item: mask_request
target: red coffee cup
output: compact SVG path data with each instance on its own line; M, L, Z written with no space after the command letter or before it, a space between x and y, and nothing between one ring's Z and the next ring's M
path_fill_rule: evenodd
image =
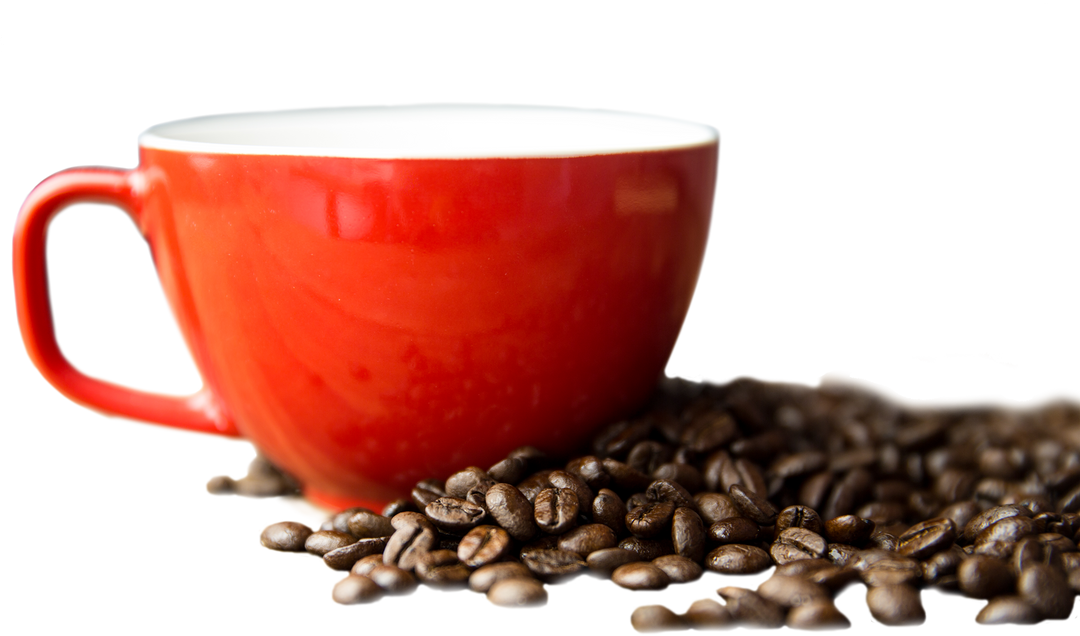
M639 410L661 376L688 308L703 257L715 184L719 140L713 128L666 119L611 112L532 107L416 106L316 110L213 116L155 126L140 137L140 164L136 169L76 168L49 177L30 194L20 213L14 239L14 273L19 321L28 354L44 377L68 398L102 412L186 429L247 438L271 460L300 480L308 497L329 507L381 502L406 494L416 481L473 465L487 467L525 443L553 453L572 449L603 424ZM75 202L111 202L131 215L150 246L163 288L206 386L194 396L170 397L125 388L81 374L62 355L55 339L46 278L46 228L56 212Z

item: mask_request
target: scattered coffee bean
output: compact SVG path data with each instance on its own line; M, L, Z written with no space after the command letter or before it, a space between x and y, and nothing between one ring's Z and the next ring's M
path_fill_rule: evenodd
M348 529L348 533L357 538L387 537L393 535L394 529L389 518L374 513L368 510L360 510L346 520L346 525Z
M786 619L786 625L791 628L808 630L845 629L851 626L849 619L838 609L830 598L815 598L803 604L792 607L788 612Z
M688 625L684 619L667 608L659 605L650 605L636 608L631 616L631 624L636 631L643 632L654 632L687 629Z
M708 531L708 537L719 544L750 543L758 539L761 530L760 525L742 516L724 519L711 525Z
M548 596L543 584L535 579L529 578L507 578L495 581L487 591L487 597L489 601L496 605L504 607L520 607L544 605L547 601Z
M728 574L750 574L766 570L772 565L772 561L768 553L758 547L741 544L732 544L719 547L713 550L706 556L705 563L706 568L713 571Z
M826 553L827 545L826 541L818 534L801 527L790 527L782 531L770 547L770 554L777 565L801 559L814 559L823 557Z
M683 620L693 629L714 629L725 628L731 625L733 619L727 607L712 599L703 599L694 602L682 616Z
M666 573L670 579L672 583L683 583L699 579L703 573L703 568L697 561L680 555L667 555L653 559L652 564Z
M618 542L617 535L612 529L605 525L597 523L584 525L574 529L561 536L558 543L558 549L575 553L585 559L592 553L599 550L614 548Z
M260 541L263 546L274 550L299 552L305 550L305 543L308 537L313 533L311 529L305 525L295 522L280 522L268 526L261 534Z
M325 564L332 569L345 571L350 570L359 559L374 554L383 553L389 541L388 537L360 539L353 543L326 553L322 557Z
M350 574L335 585L332 592L332 597L335 602L342 604L355 604L374 600L382 594L383 590L373 581L369 577Z
M416 578L427 584L440 587L454 587L466 584L472 572L469 568L460 562L454 552L449 550L435 550L423 554L418 560L415 567Z
M736 623L751 627L764 628L777 628L783 625L785 621L785 613L782 606L750 590L736 587L723 587L716 591L727 603L727 608Z
M538 527L544 532L550 534L561 534L576 526L579 508L578 496L570 489L552 487L543 489L537 494L534 506L534 519Z
M625 588L635 590L654 590L665 589L672 581L665 571L649 562L632 562L618 567L612 572L611 580L618 585Z
M304 544L304 549L309 553L319 556L323 556L329 552L346 546L356 542L357 538L350 534L330 530L326 531L318 531L313 533L308 536Z
M779 575L775 574L758 586L757 593L763 597L776 603L785 608L791 608L801 606L817 599L830 599L830 592L823 586L812 582L802 577Z
M503 529L495 526L485 525L473 528L460 541L457 550L457 554L460 561L469 567L476 568L499 560L509 553L512 541L510 535Z
M365 575L378 585L382 589L390 593L403 593L416 588L417 581L413 574L395 566L382 564L374 566ZM357 574L354 570L353 574Z
M867 604L874 619L886 625L897 626L922 624L926 618L925 611L922 605L918 589L910 585L885 585L867 588Z
M924 559L952 545L957 536L955 524L951 519L933 519L918 523L910 528L897 539L897 552L901 555L916 559Z
M376 553L363 557L356 561L350 570L350 574L367 576L374 568L383 565L383 555L379 553Z
M522 563L537 577L545 581L551 581L577 572L585 567L585 561L576 553L553 549L539 549L521 555Z

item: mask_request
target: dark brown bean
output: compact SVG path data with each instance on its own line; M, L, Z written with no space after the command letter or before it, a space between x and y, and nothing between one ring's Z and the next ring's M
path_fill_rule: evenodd
M583 480L574 474L565 471L555 470L548 476L548 480L555 488L573 491L577 498L580 513L588 514L589 511L585 509L594 498L593 492Z
M350 575L335 585L332 592L332 597L335 602L342 604L355 604L374 600L383 594L383 590L367 576Z
M570 531L560 537L558 544L560 550L576 553L583 558L596 551L616 547L618 539L614 531L605 525L597 523L584 525Z
M655 632L687 629L688 625L684 619L667 608L660 605L639 606L631 615L631 623L634 629L639 632Z
M816 599L830 599L830 593L825 587L797 576L774 575L766 580L758 587L757 592L761 596L774 602L785 608L791 608L806 604Z
M649 562L632 562L620 566L613 571L611 577L612 581L621 587L634 590L657 590L666 588L671 582L670 578L663 570Z
M957 537L956 527L951 519L941 518L928 520L914 525L897 539L897 552L901 555L920 560L924 559L951 546Z
M700 562L704 557L706 551L705 547L706 533L701 517L692 508L682 507L675 510L672 521L671 539L676 554L688 558L693 561Z
M703 568L695 561L683 556L675 555L666 555L653 560L652 564L665 572L673 583L683 583L699 579L703 573Z
M580 556L574 553L554 549L552 550L536 550L522 555L522 562L532 571L534 575L546 581L553 580L577 572L585 567L585 562Z
M383 555L385 564L397 566L408 571L413 570L421 556L431 550L435 550L438 539L438 534L435 528L429 520L419 513L403 512L395 516L391 521L396 530L387 543Z
M736 506L744 516L763 526L771 525L775 523L778 513L777 509L769 502L756 494L747 490L736 483L729 490L729 495Z
M694 493L700 491L704 488L704 479L700 471L694 465L681 463L670 462L659 466L649 474L655 479L669 481L679 484L689 492Z
M487 591L487 599L494 604L503 607L515 607L538 606L546 604L548 596L543 584L539 581L531 578L509 578L496 581Z
M978 534L990 526L1006 518L1019 516L1026 517L1032 516L1030 510L1025 507L1017 505L1005 505L988 509L972 518L964 527L961 540L968 543L973 542Z
M358 538L348 533L343 533L332 530L324 531L320 530L309 535L304 543L304 548L307 552L321 557L329 552L356 542Z
M561 534L574 527L577 523L579 504L577 496L572 490L560 488L547 488L538 493L534 505L534 520L541 531L550 534Z
M594 456L585 456L570 460L565 468L566 472L576 475L579 478L594 492L607 487L611 480L610 475L606 472L600 459Z
M885 585L867 588L867 604L874 619L886 625L894 626L923 624L926 618L925 611L921 602L919 590L911 585Z
M377 565L369 570L366 576L378 585L382 589L390 593L404 593L415 588L417 584L417 581L413 574L395 566L382 564L384 565Z
M1006 594L1012 590L1015 580L1014 576L1009 567L1004 561L988 556L976 555L968 558L961 562L957 569L957 575L961 591L969 597L987 599Z
M689 608L682 616L684 620L692 629L712 629L725 628L731 625L733 619L727 608L716 601L711 599L702 599L692 603Z
M1017 592L1021 598L1037 610L1042 617L1050 619L1065 619L1069 617L1074 606L1075 594L1064 577L1051 566L1044 564L1034 564L1021 572L1017 580L1016 587Z
M770 554L777 565L801 559L812 559L821 558L826 554L827 543L820 535L800 527L792 527L784 530L780 533L770 547Z
M498 483L489 488L485 496L485 500L488 512L498 525L508 532L510 536L519 541L528 541L535 537L539 531L534 520L534 506L516 487L506 483Z
M622 495L644 491L652 480L648 475L635 469L628 465L610 458L604 458L601 463L611 479L608 487Z
M372 512L368 510L361 510L349 517L346 522L348 529L348 533L357 538L367 538L384 537L392 535L394 531L389 518L383 516Z
M602 523L610 528L618 535L623 533L625 529L625 517L627 510L626 505L620 497L613 491L606 488L601 488L592 502L592 515L595 522Z
M525 460L517 457L509 457L498 462L488 469L487 474L497 483L515 484L519 482L526 476L527 470L527 464Z
M627 455L626 464L643 473L652 474L656 469L670 460L674 453L673 448L669 445L653 440L643 440L635 445Z
M736 437L739 432L734 419L726 413L710 413L693 421L683 432L680 442L695 453L707 453L727 443Z
M845 629L851 626L849 619L838 609L830 598L815 598L803 604L792 607L788 612L786 619L786 625L791 628L809 630L838 629Z
M863 545L870 537L876 528L876 524L872 521L852 515L844 515L824 522L824 534L831 542L852 545Z
M694 498L697 509L705 524L710 525L724 519L741 516L741 514L729 496L721 493L705 492L696 494Z
M483 525L472 528L461 540L457 549L458 559L468 567L475 568L498 561L509 553L512 541L510 535L500 527L488 525Z
M705 558L705 567L712 571L728 574L750 574L763 571L771 567L772 561L768 553L758 547L741 544L731 544L718 547L710 552Z
M628 537L620 542L617 547L632 551L640 556L641 560L650 561L656 558L675 553L671 541L666 539L644 539L636 537Z
M744 517L739 516L722 520L711 525L708 530L708 537L714 541L722 544L743 543L752 543L758 539L761 529L758 524Z
M778 532L791 527L798 527L806 529L819 534L822 534L824 530L824 525L819 515L811 508L801 505L795 505L784 508L778 515L775 524Z
M397 499L387 504L383 509L381 514L388 519L391 519L400 512L409 511L417 511L415 504L409 499Z
M532 572L519 561L507 561L499 563L488 564L477 569L469 577L469 588L476 592L486 593L494 583L500 580L514 578L534 578Z
M627 530L635 536L641 538L654 538L668 533L675 510L675 505L669 502L661 501L654 501L628 512L625 517L625 523Z
M308 537L313 533L311 529L305 525L297 522L279 522L266 527L261 534L260 541L263 546L274 550L300 552L305 550L305 543Z
M1038 611L1019 596L998 596L990 600L978 614L975 620L981 624L1033 624L1040 621L1041 617Z
M426 506L425 514L438 529L449 534L463 535L483 521L486 515L484 508L468 501L447 496L437 499Z
M379 553L375 553L358 559L350 570L351 574L366 576L376 567L383 564L383 555Z
M637 552L617 547L600 550L590 553L586 560L587 565L590 570L609 576L618 567L627 563L640 561L643 559Z

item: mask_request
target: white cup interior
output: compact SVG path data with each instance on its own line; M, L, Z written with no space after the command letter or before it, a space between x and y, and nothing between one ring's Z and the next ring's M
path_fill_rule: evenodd
M144 147L190 152L392 158L447 158L580 156L691 147L717 141L717 131L708 126L658 117L609 111L547 107L468 105L424 105L416 106L364 107L302 110L208 116L158 125L143 133L138 142Z

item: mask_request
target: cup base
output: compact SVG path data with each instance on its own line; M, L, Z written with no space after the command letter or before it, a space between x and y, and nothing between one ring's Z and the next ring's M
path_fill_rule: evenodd
M353 507L363 507L380 514L388 502L383 500L358 498L327 493L314 488L302 487L302 494L311 503L330 512L336 512Z

